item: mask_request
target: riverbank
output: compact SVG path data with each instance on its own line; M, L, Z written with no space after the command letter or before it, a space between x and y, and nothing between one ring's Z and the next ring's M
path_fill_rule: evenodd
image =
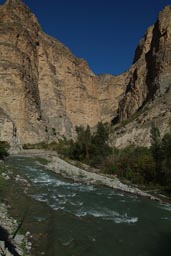
M2 252L3 254L1 255L24 255L24 250L23 252L22 246L24 238L24 235L16 235L14 239L12 237L14 233L17 228L18 224L16 220L9 216L8 211L9 206L3 203L0 203L0 256Z
M54 152L42 150L24 150L19 153L19 155L27 157L39 157L45 159L46 159L47 163L45 167L49 170L53 171L53 172L66 178L72 179L73 180L77 182L83 182L89 184L100 185L112 188L118 190L133 194L139 196L145 197L162 203L168 201L163 198L153 195L142 190L132 185L128 185L123 183L116 177L112 175L111 176L101 173L100 170L85 166L85 168L80 168L74 165L70 162L68 162L62 159Z
M52 171L47 170L40 164L45 164L47 161L45 157L41 158L40 153L31 157L27 154L28 157L19 155L14 157L10 156L6 163L7 169L11 170L18 181L9 180L11 187L7 192L8 201L12 208L10 212L16 219L21 220L24 212L27 212L23 227L24 232L29 230L32 235L32 255L46 255L50 256L59 255L80 255L84 256L89 255L114 255L115 253L119 256L124 255L136 255L144 253L144 247L147 254L151 255L156 255L156 249L158 252L160 248L156 248L156 242L158 245L171 226L170 217L170 207L142 197L101 186L90 185L63 178ZM26 180L30 187L23 193L27 185L21 180ZM136 241L136 245L132 245L132 240ZM166 246L168 252L170 246ZM119 243L122 239L123 243ZM50 159L52 157L50 152Z
M123 184L117 177L109 177L101 173L99 174L95 172L87 171L78 167L75 166L63 160L56 156L52 156L50 163L47 166L48 169L53 171L58 174L63 176L66 178L70 178L74 180L74 181L83 182L90 184L107 186L108 187L122 191L136 195L146 197L152 199L152 200L161 201L160 199L156 197L137 188L130 185Z
M28 232L24 235L20 233L16 234L14 238L13 236L14 234L17 229L19 224L16 219L12 218L9 214L9 207L11 206L4 204L6 203L0 203L0 256L2 252L3 253L5 253L1 255L8 255L8 256L12 255L17 256L17 255L22 256L30 256L31 243L28 240L30 233Z
M12 255L17 256L17 255L22 256L30 256L31 243L29 241L30 234L28 231L26 234L22 234L19 232L19 228L20 224L17 220L11 217L9 213L11 207L8 203L5 197L3 196L0 201L0 255L8 255L8 256ZM0 190L0 194L2 194L3 187L8 186L8 181L13 178L12 177L11 172L6 168L4 163L1 162L0 167L0 179L1 183Z

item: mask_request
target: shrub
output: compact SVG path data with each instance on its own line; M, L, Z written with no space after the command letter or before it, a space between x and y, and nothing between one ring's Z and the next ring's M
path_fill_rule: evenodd
M3 159L9 155L8 152L8 151L10 147L8 143L4 141L0 141L0 159Z
M165 185L170 185L171 187L171 136L170 134L166 134L163 138L161 144L162 157L161 170L161 182Z
M47 144L45 142L41 142L39 143L31 144L27 143L29 144L24 144L23 147L23 149L27 149L25 150L30 149L46 149L47 148Z
M151 145L151 151L153 158L155 162L156 180L157 183L161 185L167 185L171 186L171 134L165 134L163 138L160 137L160 133L158 129L154 126L152 126L151 133L152 142Z
M126 178L134 183L144 184L145 183L149 183L153 181L155 177L155 165L151 153L147 148L141 147L131 146L126 147L126 148L118 150L114 150L113 154L106 158L103 168L104 172L112 174L115 174L122 178Z

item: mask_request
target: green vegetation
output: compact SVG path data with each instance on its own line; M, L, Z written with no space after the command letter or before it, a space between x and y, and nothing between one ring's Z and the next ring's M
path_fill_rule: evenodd
M100 169L107 174L116 175L123 180L127 180L136 184L155 186L161 186L171 190L171 134L166 134L162 139L159 130L153 125L151 129L151 147L149 148L132 145L126 147L122 149L113 148L108 145L109 135L109 126L99 122L97 126L96 132L92 133L89 126L85 128L81 126L80 127L76 127L77 137L75 141L64 138L59 140L58 143L54 142L49 144L43 143L32 145L25 145L25 148L32 148L53 150L58 152L63 157L78 161Z
M7 155L8 157L9 144L8 143L4 141L0 141L0 159L3 160Z
M115 149L112 155L109 156L105 159L103 167L103 171L106 173L110 174L114 174L120 177L120 178L129 180L134 183L141 184L148 184L152 182L155 176L155 163L153 158L149 149L143 147L129 146L123 149Z
M163 138L161 138L159 130L154 126L152 126L151 132L152 140L151 151L153 158L155 162L156 182L161 184L162 185L166 185L171 186L171 134L165 134Z
M114 174L124 179L130 180L131 182L139 184L164 186L166 188L170 190L171 188L171 134L167 134L162 138L161 138L159 130L153 125L151 129L151 146L149 149L144 147L140 147L131 145L123 149L114 149L112 154L107 157L104 162L103 169L105 173Z
M60 138L58 142L52 142L48 144L44 142L39 143L35 144L27 144L23 145L24 150L25 149L41 149L57 151L61 156L89 164L95 166L100 166L100 165L106 156L111 153L111 149L108 145L108 140L109 132L108 127L101 123L100 122L97 126L97 130L96 132L92 134L89 125L85 128L81 126L80 127L76 127L77 137L76 141L71 140L67 140L65 137L61 139Z
M76 128L77 134L77 138L75 142L71 141L68 144L65 140L65 147L62 147L63 151L59 152L71 159L79 161L90 165L91 166L100 168L103 172L107 174L116 175L122 179L131 181L132 183L144 185L155 185L167 187L170 189L171 185L171 135L167 134L162 138L161 138L159 130L153 125L151 129L151 147L149 148L132 145L122 149L112 148L108 146L109 131L108 126L101 123L99 123L96 132L92 134L88 125L87 128L79 127Z
M68 151L69 155L68 155L71 159L78 160L87 164L89 164L96 167L100 167L105 157L111 153L111 149L108 145L108 141L109 133L107 126L101 123L98 123L97 127L97 131L95 133L91 134L89 125L85 130L83 127L77 127L76 130L77 134L77 138L76 142L71 142L69 146L70 147Z
M48 144L44 142L39 142L41 143L29 144L25 144L23 145L23 149L48 149Z
M8 155L8 151L9 147L10 147L8 143L4 141L0 141L0 160L4 160L6 156L7 157ZM0 162L0 191L5 187L5 183L6 183L5 179L2 177L2 173L5 173L6 172L5 165L3 162L4 161Z

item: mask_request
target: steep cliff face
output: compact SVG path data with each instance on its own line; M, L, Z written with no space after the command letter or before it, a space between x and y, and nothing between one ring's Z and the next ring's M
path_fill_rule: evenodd
M35 17L30 12L20 1L16 1L8 0L4 5L0 7L0 74L0 106L6 114L13 122L15 124L17 137L21 140L21 142L30 140L31 142L39 140L44 135L42 127L39 91L38 84L38 59L36 42L38 37L38 32L40 29Z
M120 120L125 120L141 108L148 102L154 100L157 96L161 96L165 94L170 89L171 83L171 7L167 6L165 9L160 12L157 22L147 30L146 34L140 42L136 50L133 64L128 72L128 77L130 77L127 87L126 92L124 97L120 103L119 112L119 116Z
M123 83L119 82L125 78L109 76L111 78L103 78L95 76L84 60L76 58L63 44L47 35L42 31L36 18L21 0L8 0L0 8L0 101L0 106L16 126L16 135L21 144L26 143L35 143L41 141L47 141L54 140L60 135L70 136L74 136L74 129L76 125L89 125L93 127L100 121L110 121L118 107L119 98L124 89ZM13 142L13 137L10 141Z
M15 145L15 147L20 144L19 143L18 138L16 136L16 128L14 123L4 111L0 108L0 132L1 130L0 137L0 141L7 141L7 142L12 144L13 145ZM12 139L12 143L11 143L11 139Z
M115 145L120 147L132 143L144 145L150 145L150 132L151 123L155 122L164 134L169 128L171 107L171 9L168 5L159 15L157 22L149 28L137 47L133 63L129 70L120 76L104 75L97 76L90 70L85 60L76 58L62 43L43 33L36 18L21 0L7 0L0 8L0 140L6 140L14 146L43 141L49 142L63 136L70 137L75 135L75 126L89 124L93 129L99 121L115 123Z
M139 44L136 50L133 64L128 72L128 77L130 77L125 94L119 105L118 113L122 128L117 130L115 135L116 141L115 140L116 146L123 146L130 144L137 144L146 146L150 146L150 129L153 122L160 130L162 135L163 135L170 130L171 122L171 6L166 6L159 14L157 22L147 30L146 34ZM124 120L125 120L126 125L122 125Z

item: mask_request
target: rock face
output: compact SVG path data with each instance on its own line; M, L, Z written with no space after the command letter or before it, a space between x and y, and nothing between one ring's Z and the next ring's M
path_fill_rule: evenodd
M14 123L4 111L0 108L0 132L1 130L0 139L2 141L8 141L6 142L10 143L13 145L17 145L20 143L16 140L18 139L16 136L16 128ZM12 143L11 143L11 139L12 139Z
M116 140L116 146L122 147L129 144L137 144L146 146L150 146L150 129L153 122L160 130L162 136L171 129L171 6L166 6L159 14L157 22L148 29L144 37L140 42L136 50L133 64L128 72L129 79L125 95L120 102L118 112L118 119L121 121L126 120L127 125L126 125L117 131L115 136Z
M16 136L20 144L54 140L60 135L70 136L74 136L74 129L76 125L89 125L93 128L100 121L110 121L117 109L121 94L124 92L124 83L125 75L117 77L109 75L98 77L94 75L84 60L76 58L63 44L47 35L43 32L36 18L21 0L8 0L0 8L0 80L1 84L0 89L0 106L3 111L9 118L15 126ZM1 139L7 139L3 135L2 131L6 129L4 125L1 131ZM14 138L10 132L9 139L13 144Z
M145 134L149 131L152 120L155 119L160 125L163 133L168 130L170 114L171 60L171 8L168 6L160 13L156 24L148 29L146 34L137 47L133 64L128 71L119 76L105 75L96 76L89 68L87 63L82 59L76 58L63 44L47 35L42 30L36 18L21 0L7 0L0 8L0 140L7 140L12 146L21 145L28 143L35 143L43 141L48 142L56 140L61 136L72 137L75 135L75 126L88 124L91 128L95 127L99 121L117 123L132 118L137 112L139 117L138 121L129 122L129 125L121 128L117 125L116 139L116 145L121 146L131 143L144 142L144 137L149 138ZM149 144L149 139L144 143Z
M160 12L157 22L147 30L146 34L139 44L136 50L133 64L128 72L130 78L127 87L125 96L120 103L119 112L120 121L128 118L148 102L155 99L157 96L161 96L170 90L171 84L171 7L167 6L164 10Z

